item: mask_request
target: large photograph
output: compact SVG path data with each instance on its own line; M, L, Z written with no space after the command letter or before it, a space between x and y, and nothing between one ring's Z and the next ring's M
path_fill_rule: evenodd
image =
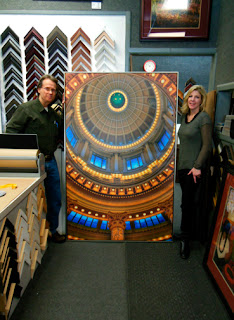
M175 158L175 130L177 99L177 73L66 73L65 80L66 120L66 162L67 184L67 231L69 239L82 240L172 241L174 176Z

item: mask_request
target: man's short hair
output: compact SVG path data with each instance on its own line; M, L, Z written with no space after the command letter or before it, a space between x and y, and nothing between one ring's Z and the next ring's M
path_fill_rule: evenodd
M56 84L56 89L58 86L58 81L54 76L47 74L46 74L42 76L39 81L37 87L37 89L41 88L44 80L48 79L52 81Z

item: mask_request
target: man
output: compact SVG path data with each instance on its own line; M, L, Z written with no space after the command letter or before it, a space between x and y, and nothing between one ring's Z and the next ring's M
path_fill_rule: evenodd
M60 243L66 240L65 236L61 235L57 232L59 213L61 206L61 202L60 179L56 161L54 155L59 139L63 140L64 129L63 118L50 107L55 100L57 92L57 79L50 75L44 75L39 81L37 89L39 95L37 99L24 103L18 107L7 125L6 130L7 133L14 133L37 134L40 151L45 155L45 169L47 176L44 181L47 204L47 220L49 225L51 238L53 242Z

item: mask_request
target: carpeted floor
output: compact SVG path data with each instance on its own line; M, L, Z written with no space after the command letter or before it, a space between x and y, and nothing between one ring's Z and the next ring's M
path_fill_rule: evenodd
M41 264L35 273L34 279L30 283L26 290L11 319L18 320L62 320L109 319L114 320L127 319L127 300L125 262L125 244L118 244L114 246L111 243L67 242L63 244L58 244L50 243Z
M63 244L50 243L41 264L36 271L33 279L29 284L13 314L10 320L161 320L229 320L230 317L222 301L202 263L205 252L205 248L198 243L193 244L191 256L188 260L182 260L179 255L179 241L158 243L136 242L97 242L89 241L77 242L68 241ZM181 216L180 209L181 189L176 183L174 199L174 234L179 233Z
M191 257L187 260L181 260L179 253L179 241L172 243L156 243L126 244L126 257L128 272L129 319L140 320L228 320L229 316L217 293L214 289L210 279L202 264L204 253L204 248L198 243L193 243Z
M50 243L41 264L35 273L34 279L30 282L12 316L11 320L128 320L211 320L229 320L229 315L202 264L205 249L198 244L194 244L190 260L185 261L179 258L179 242L167 243L139 243L89 242L74 242L68 241L61 245Z

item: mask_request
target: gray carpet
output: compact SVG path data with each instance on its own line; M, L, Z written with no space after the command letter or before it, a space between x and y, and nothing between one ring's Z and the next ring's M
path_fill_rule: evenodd
M199 244L194 244L190 260L184 261L179 256L179 242L169 243L149 243L77 242L68 241L61 245L50 243L42 262L35 274L34 278L29 284L11 318L13 320L107 320L201 320L228 320L229 316L224 305L202 265L204 250Z
M50 243L41 264L35 273L34 279L31 281L13 314L10 320L132 320L226 320L230 319L227 311L202 264L205 251L205 248L198 243L193 244L191 257L185 261L179 257L179 240L172 243L154 243L128 242L124 243L106 242L74 242L68 241L61 245ZM174 214L173 228L174 234L179 234L181 216L180 209L181 191L178 183L175 183Z
M114 244L108 243L68 242L61 244L56 244L50 243L41 264L35 273L34 279L30 283L14 312L11 318L13 320L78 320L99 319L124 320L128 319L127 290L125 260L125 244L121 243Z
M148 243L134 244L130 243L126 245L126 256L128 272L129 319L140 320L226 320L230 319L229 315L218 294L214 289L210 279L202 264L204 253L204 248L198 243L193 243L191 257L187 260L181 260L179 253L179 241L172 243Z

